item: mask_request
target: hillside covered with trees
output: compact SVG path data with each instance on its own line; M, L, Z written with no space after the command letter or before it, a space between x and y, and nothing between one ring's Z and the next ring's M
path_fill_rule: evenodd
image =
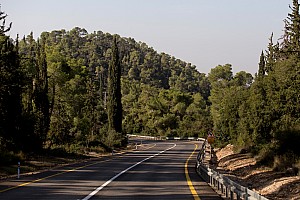
M224 146L229 143L235 144L238 148L260 155L262 163L271 164L278 160L277 168L299 166L300 151L297 145L300 141L300 23L299 4L297 0L293 0L291 11L285 21L283 37L275 43L272 35L266 51L262 51L258 66L258 72L254 76L242 70L234 75L230 64L220 65L212 69L208 75L201 73L192 65L165 53L159 53L145 43L99 31L89 33L83 28L76 27L71 30L56 30L49 32L43 32L36 40L32 33L22 38L11 39L6 34L12 26L5 24L6 13L1 12L0 43L1 52L0 63L0 154L10 151L36 152L43 149L62 148L75 152L82 148L101 147L108 149L124 145L124 134L136 134L156 136L206 137L208 131L213 130L219 146ZM116 72L110 66L120 64L121 101L118 105L122 108L117 121L123 124L114 131L110 131L112 93L109 80Z

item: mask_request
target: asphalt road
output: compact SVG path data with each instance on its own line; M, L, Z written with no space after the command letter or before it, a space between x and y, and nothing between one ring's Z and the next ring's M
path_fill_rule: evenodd
M19 199L52 199L59 200L71 199L75 200L80 199L84 200L105 199L186 199L217 200L221 198L204 182L199 178L194 169L195 163L195 158L201 142L173 141L144 141L142 146L135 150L130 152L119 154L81 163L53 169L46 172L28 176L23 176L19 179L0 182L0 200Z

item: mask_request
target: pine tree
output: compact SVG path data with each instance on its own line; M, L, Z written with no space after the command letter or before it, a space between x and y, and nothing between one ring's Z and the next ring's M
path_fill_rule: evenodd
M116 36L113 37L112 54L111 61L110 61L108 73L108 96L107 107L109 126L109 130L114 130L118 133L122 133L122 109L121 96L122 98L121 91L121 68L119 55Z

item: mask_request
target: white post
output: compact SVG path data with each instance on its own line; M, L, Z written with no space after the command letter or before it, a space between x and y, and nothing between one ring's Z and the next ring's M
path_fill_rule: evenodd
M17 176L18 180L20 177L20 162L18 162Z

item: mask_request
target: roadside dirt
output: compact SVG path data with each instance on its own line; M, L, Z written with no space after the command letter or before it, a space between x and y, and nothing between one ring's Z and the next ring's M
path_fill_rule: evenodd
M215 151L218 160L217 164L216 169L227 176L232 180L241 184L271 200L300 200L300 176L289 176L285 173L279 172L275 172L269 168L258 166L255 159L249 154L235 154L232 145L228 145L221 149Z
M84 154L76 154L56 156L44 155L40 155L24 156L23 160L21 160L20 164L20 168L21 176L34 174L49 170L54 168L63 166L94 159L99 159L97 158L113 155L109 152L87 152ZM8 179L17 177L17 172L18 166L17 161L12 164L0 165L0 181ZM124 151L134 150L137 147L133 144L129 144L126 149L115 149L113 153L118 154ZM143 145L143 147L145 146L147 145Z
M84 161L85 160L94 158L91 156L86 155L84 156L63 157L55 156L39 156L35 155L35 156L26 157L26 160L22 160L20 163L20 170L21 176L34 174L49 170L58 167L75 163ZM17 172L18 166L16 162L15 164L1 165L0 166L0 181L3 180L17 177Z

